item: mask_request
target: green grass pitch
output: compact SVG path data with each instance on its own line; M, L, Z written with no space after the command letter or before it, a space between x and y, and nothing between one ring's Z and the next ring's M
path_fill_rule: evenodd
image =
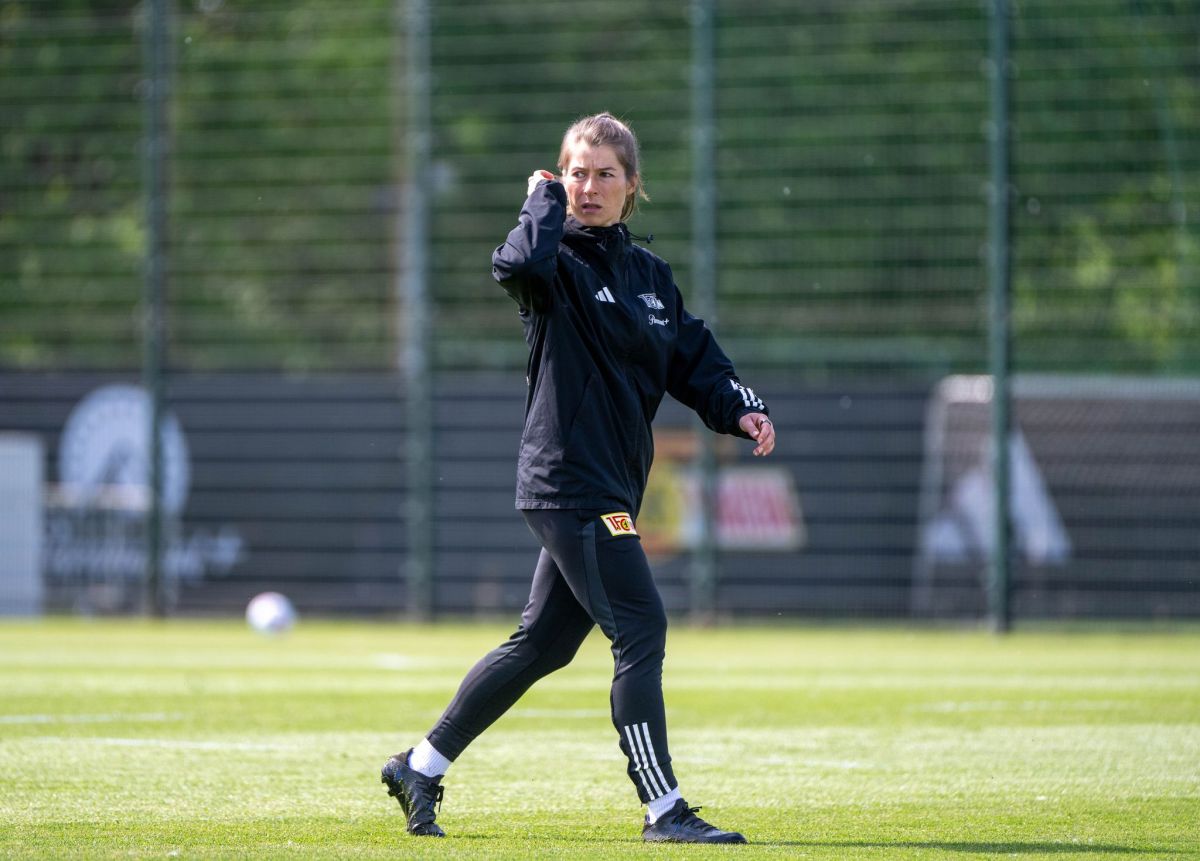
M442 842L407 837L399 808L378 780L386 756L419 740L475 659L509 633L499 625L412 626L400 624L304 622L287 637L267 639L234 622L57 621L0 623L0 858L659 858L674 857L955 859L993 857L1076 859L1200 857L1200 628L1030 629L1001 640L979 631L809 627L671 628L665 679L674 761L685 797L717 825L744 831L754 845L743 847L646 846L639 842L641 815L607 713L611 658L601 637L588 639L574 665L544 681L462 756L448 776L440 821L451 836Z

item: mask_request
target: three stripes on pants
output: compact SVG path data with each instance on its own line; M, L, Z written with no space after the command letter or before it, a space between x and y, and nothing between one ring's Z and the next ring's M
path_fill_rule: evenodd
M670 787L657 761L647 722L639 724L625 725L623 729L629 747L635 770L649 798L657 798L667 794L674 787Z

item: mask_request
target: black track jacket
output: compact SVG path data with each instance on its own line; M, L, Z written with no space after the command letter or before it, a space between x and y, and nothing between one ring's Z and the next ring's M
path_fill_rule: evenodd
M653 454L652 421L665 392L696 411L710 430L746 437L737 422L747 412L769 412L753 391L741 384L732 365L703 321L687 313L667 262L633 243L625 224L589 228L566 215L566 190L560 182L543 180L526 200L517 225L493 255L493 277L518 304L529 348L526 415L518 462L516 507L520 509L612 508L638 515Z

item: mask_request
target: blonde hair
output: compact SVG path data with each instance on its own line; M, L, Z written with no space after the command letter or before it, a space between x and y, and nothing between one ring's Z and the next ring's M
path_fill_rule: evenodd
M619 220L626 221L636 210L638 197L650 201L645 191L640 169L640 153L637 138L629 126L607 111L581 118L573 123L564 134L558 160L558 167L561 173L567 171L571 145L580 140L592 147L611 146L628 177L634 178L635 184L633 189L626 197Z

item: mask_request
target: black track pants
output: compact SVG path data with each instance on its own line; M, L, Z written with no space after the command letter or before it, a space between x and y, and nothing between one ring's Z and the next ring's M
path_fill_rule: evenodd
M670 765L662 690L662 670L667 619L638 536L611 532L600 518L604 511L562 510L524 510L525 521L543 546L535 571L530 596L518 629L508 640L479 661L467 674L457 693L427 738L437 750L452 761L481 733L513 705L535 681L568 664L595 623L610 640L615 666L610 702L613 722L620 737L620 747L629 760L628 772L643 802L666 794L677 785Z

